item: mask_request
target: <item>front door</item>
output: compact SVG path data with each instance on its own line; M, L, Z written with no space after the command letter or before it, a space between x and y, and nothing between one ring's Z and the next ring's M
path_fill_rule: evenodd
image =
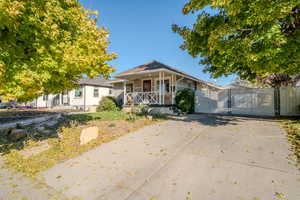
M143 80L143 92L151 92L151 80Z

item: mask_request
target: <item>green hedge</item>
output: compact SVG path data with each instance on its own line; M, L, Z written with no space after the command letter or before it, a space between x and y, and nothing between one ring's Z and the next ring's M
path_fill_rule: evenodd
M186 88L186 89L181 90L176 93L175 102L176 102L176 106L183 112L188 113L192 113L194 112L195 96L194 91L190 89Z

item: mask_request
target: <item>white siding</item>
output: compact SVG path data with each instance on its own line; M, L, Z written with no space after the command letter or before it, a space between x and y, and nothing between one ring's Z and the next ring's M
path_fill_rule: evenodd
M99 87L93 86L85 86L86 92L86 105L89 106L98 105L99 103L99 102L103 96L109 96L109 92L110 88ZM94 97L94 88L97 88L98 90L99 97L98 95L98 97Z
M109 96L110 94L109 95L110 88L105 87L93 86L83 86L82 89L82 96L78 97L75 96L75 89L68 92L68 96L70 100L70 105L68 106L72 106L83 109L85 103L86 107L87 108L91 106L95 106L99 104L99 102L103 96ZM36 102L37 107L41 108L48 107L48 108L53 107L54 98L59 96L59 104L61 104L61 95L59 94L49 94L48 96L48 100L43 100L43 96L38 97L34 102ZM98 88L98 97L94 97L94 88ZM87 99L84 103L84 96Z
M71 106L83 106L84 104L84 86L83 88L82 86L83 90L81 97L75 97L75 89L70 91L69 90L70 105Z

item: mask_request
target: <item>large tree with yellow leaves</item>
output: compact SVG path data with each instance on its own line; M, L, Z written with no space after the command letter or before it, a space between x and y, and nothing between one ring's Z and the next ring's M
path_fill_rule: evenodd
M106 63L115 58L116 54L108 54L107 49L109 43L107 39L109 33L104 28L100 28L96 26L97 17L97 13L86 9L76 0L0 0L0 97L8 99L16 99L20 101L26 101L31 100L43 94L54 93L58 93L77 86L77 81L84 73L91 77L99 74L107 76L115 70Z

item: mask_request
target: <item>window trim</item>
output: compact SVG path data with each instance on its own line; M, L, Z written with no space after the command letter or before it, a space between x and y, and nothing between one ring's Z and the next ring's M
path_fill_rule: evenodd
M94 87L93 92L93 97L98 98L99 98L99 88L98 87ZM97 91L97 93L94 92ZM96 93L97 95L98 96L95 95Z
M83 97L83 87L79 87L81 88L76 88L74 91L74 98L75 98L79 99ZM81 95L79 96L76 95L76 91L77 91L80 90L81 91Z

